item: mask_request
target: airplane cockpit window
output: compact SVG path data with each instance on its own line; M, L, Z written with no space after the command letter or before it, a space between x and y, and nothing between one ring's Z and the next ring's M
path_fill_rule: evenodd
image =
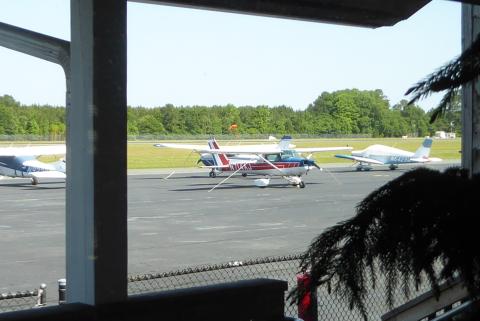
M299 155L296 151L292 150L284 150L282 153L281 158L283 159L287 159L293 157L299 157Z
M278 154L273 154L269 155L266 155L266 159L271 162L280 161L281 159L280 155Z

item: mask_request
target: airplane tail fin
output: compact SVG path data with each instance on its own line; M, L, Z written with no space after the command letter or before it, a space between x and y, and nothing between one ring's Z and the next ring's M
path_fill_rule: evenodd
M278 145L278 146L280 149L281 150L286 150L290 149L290 145L292 138L293 137L289 136L285 135L286 136L283 136Z
M425 138L425 139L420 147L418 148L413 156L413 158L428 158L429 156L433 140L430 138Z
M230 162L226 154L212 154L215 165L220 166L228 166ZM216 150L220 149L218 144L214 137L208 140L209 149Z

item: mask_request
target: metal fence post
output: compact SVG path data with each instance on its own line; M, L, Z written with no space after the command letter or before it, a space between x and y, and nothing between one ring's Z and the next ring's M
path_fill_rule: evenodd
M46 285L47 284L44 283L40 284L37 294L37 302L35 306L37 307L46 305L46 294L47 296L46 289Z
M66 303L66 279L59 279L58 282L58 300L59 304L63 304Z
M318 321L317 294L317 288L313 285L310 273L307 272L297 274L297 284L299 292L303 295L298 299L298 317L305 321Z

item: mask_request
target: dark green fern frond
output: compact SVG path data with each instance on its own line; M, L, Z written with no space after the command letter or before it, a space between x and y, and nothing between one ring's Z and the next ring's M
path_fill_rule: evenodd
M384 185L366 197L357 207L357 212L355 216L328 229L315 238L301 259L301 271L309 271L316 286L328 288L346 300L352 308L358 309L366 320L367 314L364 302L372 281L377 279L380 275L385 279L387 303L392 306L394 302L394 293L398 287L403 288L405 296L410 293L410 284L413 283L417 289L426 280L437 294L441 282L459 276L467 285L472 295L480 292L480 252L475 245L478 244L476 216L468 207L474 205L480 188L480 179L476 176L470 179L464 170L450 169L442 173L438 171L424 168L419 168L408 172ZM289 296L295 298L299 293L297 288Z
M452 109L453 102L454 100L459 94L460 89L458 88L453 88L455 89L448 90L448 91L443 97L438 106L434 109L430 118L430 123L434 123L436 119L442 116L447 112Z
M431 118L430 123L434 122L437 117L442 115L452 103L452 99L459 90L461 86L475 79L480 73L480 34L471 45L456 59L442 67L437 71L433 73L407 90L406 95L414 94L408 104L412 104L422 98L426 98L433 93L448 90L440 103L435 109L434 113Z

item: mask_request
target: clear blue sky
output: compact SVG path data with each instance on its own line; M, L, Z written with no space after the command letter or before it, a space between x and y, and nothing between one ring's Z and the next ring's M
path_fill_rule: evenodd
M189 9L134 3L128 4L128 105L154 107L170 103L176 105L260 105L276 106L282 104L303 110L323 92L352 88L364 90L382 89L392 105L405 98L404 93L410 86L460 54L460 3L442 0L434 0L410 18L392 27L372 29ZM65 105L65 84L63 72L59 66L0 47L0 95L8 94L24 104ZM69 40L69 0L0 0L0 21ZM419 103L426 110L433 108L440 98L439 94Z

